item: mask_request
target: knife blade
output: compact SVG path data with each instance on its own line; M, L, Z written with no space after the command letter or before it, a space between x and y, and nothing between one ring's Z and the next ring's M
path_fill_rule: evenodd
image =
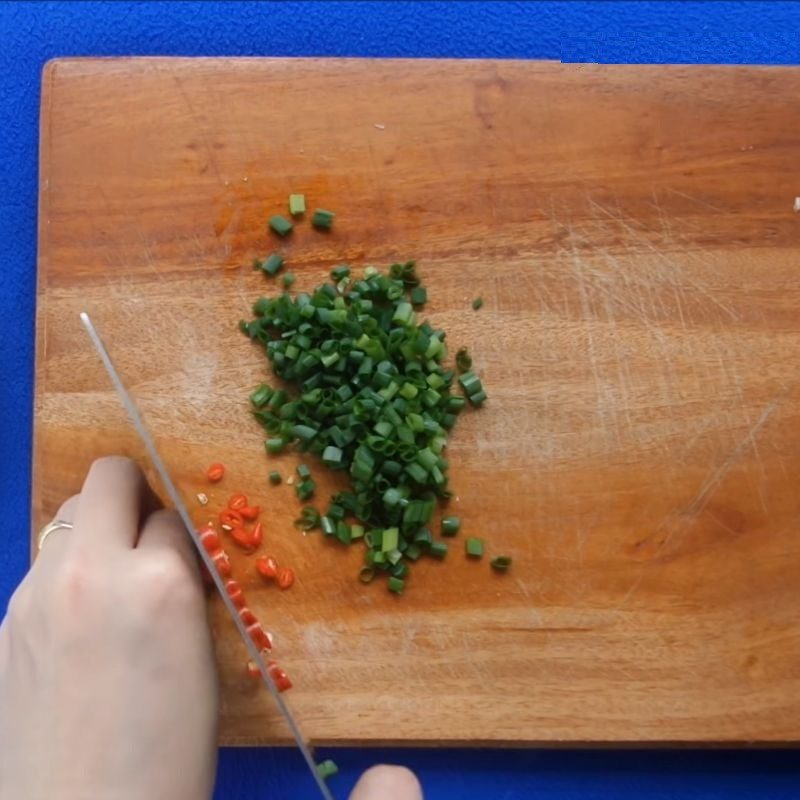
M312 752L285 700L277 688L270 674L265 661L258 649L247 633L245 626L238 613L210 556L203 547L185 504L169 474L151 436L145 426L134 400L125 387L97 330L86 312L81 312L80 318L131 420L147 451L152 463L162 482L200 558L205 565L224 604L251 658L258 667L263 681L287 724L323 798L327 800L334 800L332 793L318 773Z

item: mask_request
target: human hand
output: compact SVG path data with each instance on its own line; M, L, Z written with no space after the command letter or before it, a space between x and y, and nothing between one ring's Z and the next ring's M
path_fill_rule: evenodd
M422 793L419 783L413 773L406 768L382 765L374 767L366 771L357 784L350 796L350 800L422 800Z
M56 518L74 523L74 530L59 530L50 535L31 570L13 596L0 635L0 800L201 800L211 795L216 761L217 681L202 589L192 546L176 513L156 509L141 471L127 458L105 458L94 463L80 493L63 505Z

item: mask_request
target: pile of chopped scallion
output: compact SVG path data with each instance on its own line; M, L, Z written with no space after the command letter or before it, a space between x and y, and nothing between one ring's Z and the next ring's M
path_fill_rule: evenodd
M365 564L358 577L368 583L381 571L387 575L389 589L399 594L404 590L410 563L425 555L441 558L447 555L448 545L428 528L438 500L449 498L447 461L444 452L449 432L467 403L479 407L487 398L480 380L470 369L468 354L462 348L458 361L459 376L443 364L447 356L445 332L417 319L417 311L428 299L413 262L393 264L387 274L368 266L361 277L353 277L348 265L336 266L331 273L331 282L319 286L312 292L261 298L253 305L254 320L240 322L241 330L263 347L276 375L297 389L295 394L263 384L250 395L255 415L267 431L266 450L274 455L290 445L319 457L328 468L349 474L350 489L333 495L324 515L307 505L295 524L304 530L318 529L346 544L362 539L366 545ZM302 501L314 495L315 484L307 467L301 464L295 489ZM458 531L457 517L452 530L441 529L445 537ZM452 392L457 380L462 392Z

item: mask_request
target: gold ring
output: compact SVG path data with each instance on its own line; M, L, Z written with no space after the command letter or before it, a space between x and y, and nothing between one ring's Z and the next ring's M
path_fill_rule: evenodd
M39 534L38 541L38 548L40 552L48 536L53 532L60 529L70 530L74 529L72 523L62 520L55 519L43 527Z

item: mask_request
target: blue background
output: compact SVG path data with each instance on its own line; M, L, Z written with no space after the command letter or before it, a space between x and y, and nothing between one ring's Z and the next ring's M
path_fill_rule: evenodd
M363 3L343 2L217 3L0 3L0 369L0 478L0 505L4 510L3 544L0 548L0 605L1 609L26 570L31 448L38 110L40 73L45 60L58 56L111 55L286 55L542 58L573 61L797 64L800 59L800 5L781 2L704 3L656 2L481 3ZM380 759L405 763L419 771L429 799L444 798L640 798L800 798L800 754L795 752L597 751L375 751L331 750L343 770L331 786L343 798L362 769ZM291 750L224 750L221 754L217 800L314 797L297 753Z

